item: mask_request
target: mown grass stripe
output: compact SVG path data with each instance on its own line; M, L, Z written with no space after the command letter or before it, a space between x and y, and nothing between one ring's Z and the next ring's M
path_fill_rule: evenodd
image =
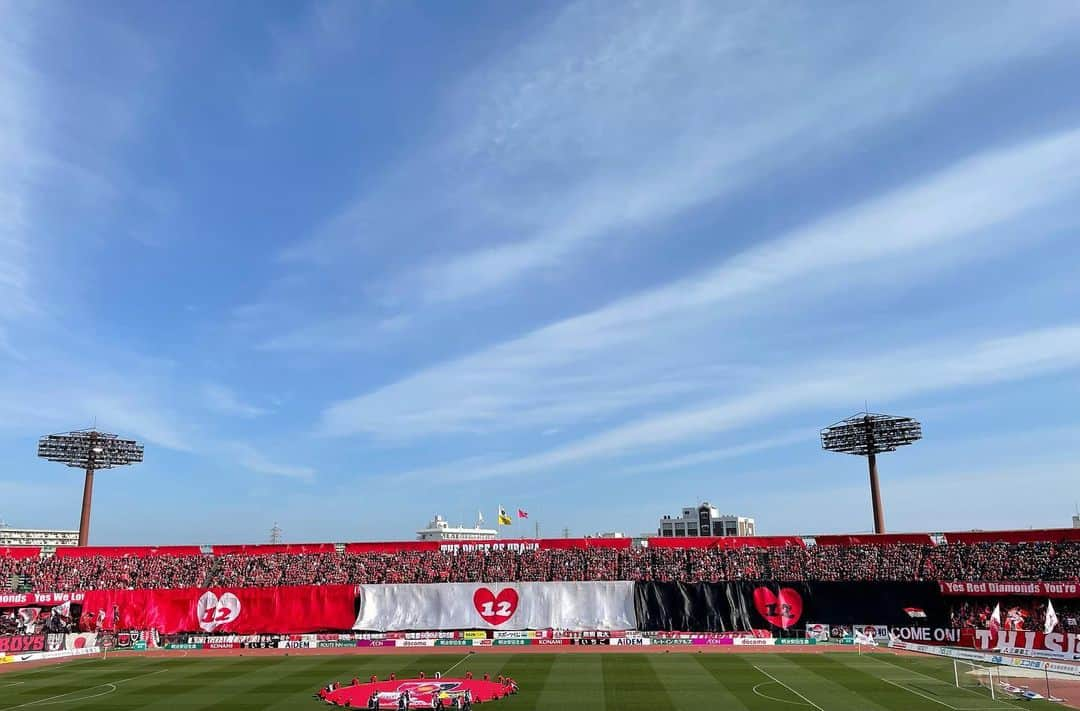
M604 690L607 709L623 709L632 704L637 704L653 710L671 710L675 708L671 699L645 654L602 654L602 667L604 678Z
M889 711L906 711L912 707L912 702L922 704L915 695L883 680L881 676L847 664L840 660L841 655L795 655L783 655L784 660L802 672L791 671L791 675L799 680L811 679L807 682L813 686L829 689L829 695L835 698L861 699L877 708ZM856 659L858 655L849 655Z
M556 654L550 669L547 684L541 689L531 690L525 687L521 696L513 700L514 704L526 709L537 709L537 711L561 711L565 709L586 708L592 711L602 711L609 708L605 696L602 660L599 655L580 655Z
M746 707L720 682L718 678L700 663L701 654L646 654L642 657L648 660L661 684L666 690L674 708L680 711L687 711L714 708L730 709L734 711L745 711ZM691 661L688 656L698 658L698 661Z
M714 654L692 655L696 662L727 690L733 701L749 711L769 711L786 708L790 711L797 711L794 707L805 703L788 690L768 679L753 667L753 662L763 655L756 655L753 660L742 655L725 654Z

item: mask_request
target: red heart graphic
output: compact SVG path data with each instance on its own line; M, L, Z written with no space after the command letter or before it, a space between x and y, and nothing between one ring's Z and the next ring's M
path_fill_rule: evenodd
M518 607L519 597L517 591L512 588L506 588L497 594L486 588L478 588L475 592L473 598L474 606L481 618L489 624L498 626L508 621L515 613Z
M753 594L755 607L761 616L772 625L785 629L794 626L802 616L803 608L803 600L798 591L791 588L780 588L778 594L768 587L760 587L755 589Z

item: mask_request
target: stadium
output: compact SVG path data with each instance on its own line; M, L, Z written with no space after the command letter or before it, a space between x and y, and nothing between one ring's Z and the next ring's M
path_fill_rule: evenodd
M695 0L0 0L0 711L949 711L1080 708L1080 441L1080 161L1080 0L867 1Z
M1010 708L1022 699L1080 702L1080 529L816 536L618 539L522 539L472 543L406 542L146 547L61 547L47 555L32 547L0 550L0 579L14 583L1 594L4 710L57 704L91 709L152 707L315 708L319 703L356 707L398 708L398 696L411 689L411 708L463 707L467 688L471 703L511 708L656 708L723 707L757 709L808 708L981 709Z

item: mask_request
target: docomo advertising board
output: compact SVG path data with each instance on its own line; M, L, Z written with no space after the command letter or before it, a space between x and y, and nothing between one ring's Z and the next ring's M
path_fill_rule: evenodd
M359 585L359 609L352 629L382 631L394 630L527 629L553 629L628 630L637 626L634 604L634 582L553 582L545 583L485 584L471 583Z

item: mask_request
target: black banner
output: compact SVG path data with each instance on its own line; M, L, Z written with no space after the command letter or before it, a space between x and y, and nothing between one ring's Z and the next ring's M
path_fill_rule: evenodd
M640 582L635 584L635 606L639 629L646 631L664 631L726 632L766 629L778 634L802 632L808 622L842 625L868 624L894 626L920 625L947 628L950 615L936 583L910 582L880 583L840 582L790 583L735 581L720 583L676 583Z

